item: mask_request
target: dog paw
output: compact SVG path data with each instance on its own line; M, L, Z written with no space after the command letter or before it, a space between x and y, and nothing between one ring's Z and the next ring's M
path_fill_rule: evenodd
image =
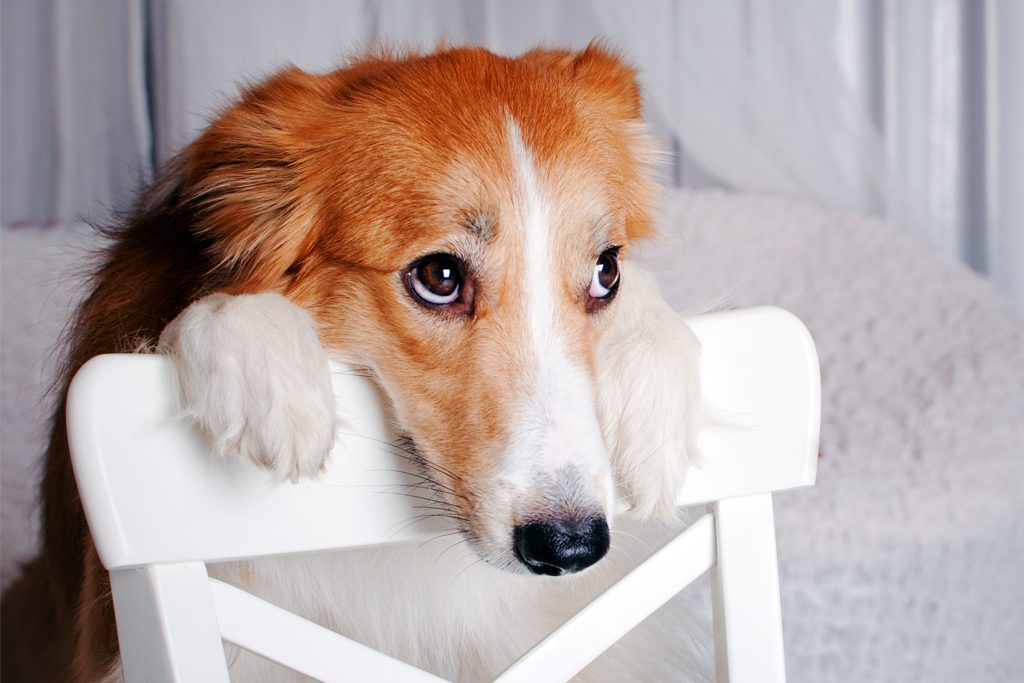
M633 513L641 517L673 518L676 513L676 500L694 455L699 419L699 343L684 321L662 298L652 278L636 267L623 272L623 282L615 318L603 337L598 350L599 384L598 400L599 414L606 445L611 455L619 490Z
M328 358L318 339L311 315L276 292L236 296L216 292L193 303L168 325L160 336L158 350L173 359L184 410L210 437L216 454L226 459L245 458L271 471L276 478L293 480L316 475L322 470L334 444L336 419Z

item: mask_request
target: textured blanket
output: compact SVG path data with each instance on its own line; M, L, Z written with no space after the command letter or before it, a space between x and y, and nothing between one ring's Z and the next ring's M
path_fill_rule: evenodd
M1024 628L1024 323L987 281L956 264L946 262L894 226L785 200L703 191L669 196L663 216L664 244L645 251L668 298L679 310L772 304L787 308L804 320L817 343L822 369L822 454L816 488L775 496L788 667L791 681L1024 681L1024 660L1019 656Z
M665 238L640 253L654 269L669 300L682 312L772 303L791 310L807 323L819 348L823 378L822 458L816 488L777 495L776 504L789 678L794 682L1024 680L1024 660L1018 655L1024 626L1024 322L986 281L959 266L945 262L899 230L879 221L821 210L798 202L715 191L688 191L668 195L660 221ZM19 559L32 552L34 540L34 476L43 443L45 362L78 289L72 276L87 237L82 227L54 230L8 229L3 232L2 452L3 579L6 586Z

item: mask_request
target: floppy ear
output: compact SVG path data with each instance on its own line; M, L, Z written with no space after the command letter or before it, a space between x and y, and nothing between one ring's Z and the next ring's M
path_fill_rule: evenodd
M302 136L312 103L323 97L321 78L292 67L244 93L241 101L222 114L176 159L178 184L173 191L184 219L189 220L191 232L202 240L215 267L230 270L237 289L251 291L275 288L312 247L317 237L316 197L303 180L303 160L308 158L312 142Z
M617 54L595 41L579 52L537 49L527 53L522 58L538 65L560 70L569 75L581 86L581 91L587 95L593 97L593 103L602 106L608 113L620 119L638 121L642 120L642 101L635 70L627 65Z
M642 101L635 70L622 61L620 57L596 41L580 51L536 50L526 53L522 59L569 79L576 85L578 107L591 122L599 122L604 129L602 144L619 157L614 162L620 185L616 189L624 204L626 232L630 239L641 239L657 234L650 216L652 208L660 190L653 178L653 166L661 155L649 134L642 116Z
M589 91L600 94L603 101L614 106L613 113L624 119L638 121L642 119L642 100L635 70L625 64L620 58L597 43L591 43L586 49L575 55L572 67L576 77Z
M676 515L676 500L690 466L696 459L696 440L700 416L699 343L684 321L663 299L652 277L632 264L622 263L622 285L615 305L617 309L598 346L598 412L606 446L610 453L618 487L633 514L643 518L656 517L671 519Z

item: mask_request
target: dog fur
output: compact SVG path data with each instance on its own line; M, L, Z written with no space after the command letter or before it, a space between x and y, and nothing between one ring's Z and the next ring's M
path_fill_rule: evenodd
M458 681L490 678L552 629L629 563L613 552L593 568L571 577L533 576L508 544L512 526L548 513L612 516L620 501L638 518L670 517L693 450L698 392L696 339L660 296L651 278L628 261L630 244L652 234L651 146L643 131L639 91L632 71L599 45L575 52L536 50L513 60L472 48L443 49L431 55L371 56L323 77L289 69L250 89L175 160L123 227L117 228L69 334L69 354L53 422L43 485L44 551L3 599L3 675L6 680L120 680L108 579L89 538L67 453L63 411L67 385L77 368L94 355L155 346L174 360L185 410L210 437L216 457L249 459L285 480L315 476L324 466L337 428L326 359L335 357L370 372L393 404L397 421L466 542L462 552L441 553L429 545L211 566L210 573L378 649ZM457 253L467 265L465 308L437 311L414 301L401 278L415 258L436 252ZM654 679L670 665L699 670L700 653L681 652L675 639L650 635L646 670L619 648L586 672L594 680ZM622 262L619 291L593 311L588 288L596 257L613 246ZM232 673L239 681L290 680L291 674L252 655L231 650Z

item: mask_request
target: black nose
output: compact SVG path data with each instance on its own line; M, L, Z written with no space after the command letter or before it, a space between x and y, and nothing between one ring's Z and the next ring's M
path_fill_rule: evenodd
M606 555L610 544L609 525L603 516L576 520L553 520L529 523L517 527L514 532L514 550L517 557L532 573L555 576L577 572L592 565Z

